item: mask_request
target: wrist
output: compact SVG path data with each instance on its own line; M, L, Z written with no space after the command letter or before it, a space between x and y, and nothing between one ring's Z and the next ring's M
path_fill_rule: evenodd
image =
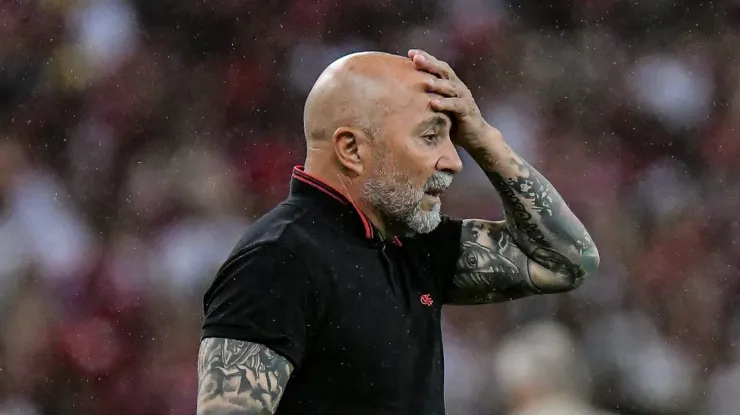
M511 158L513 154L511 149L505 141L500 131L493 126L487 125L479 136L478 140L463 147L485 172L495 170L498 165L503 161Z

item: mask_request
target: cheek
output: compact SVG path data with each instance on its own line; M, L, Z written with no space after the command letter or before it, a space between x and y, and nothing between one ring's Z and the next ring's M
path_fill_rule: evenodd
M436 159L432 148L419 139L405 134L403 135L398 134L385 136L376 156L377 160L375 164L379 167L384 167L387 173L395 173L402 177L401 179L406 182L417 188L423 187L431 176L435 173Z
M415 187L422 187L431 175L421 159L407 156L400 158L394 164L396 171L401 173L405 180Z
M430 148L419 140L412 137L399 140L398 145L389 150L391 158L395 167L409 176L424 183L435 171L436 160L430 151Z
M423 186L435 172L436 160L427 149L423 149L420 151L417 146L410 146L406 154L406 159L401 165L406 167L405 171L409 174L409 176L417 186ZM426 146L422 144L421 146Z

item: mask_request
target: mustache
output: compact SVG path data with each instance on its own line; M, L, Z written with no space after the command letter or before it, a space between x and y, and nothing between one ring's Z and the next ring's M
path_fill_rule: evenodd
M443 172L437 172L429 178L425 184L423 189L425 192L432 191L442 192L446 190L450 185L453 179L454 179L454 175L449 173Z

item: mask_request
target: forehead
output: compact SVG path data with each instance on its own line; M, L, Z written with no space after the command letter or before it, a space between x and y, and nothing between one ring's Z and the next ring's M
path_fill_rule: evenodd
M398 77L397 81L390 92L390 105L389 122L398 125L404 125L411 128L427 120L434 115L441 116L449 121L447 114L436 112L430 108L430 100L441 96L426 91L425 82L436 78L433 75L421 72L414 69L411 73L407 73L402 77Z

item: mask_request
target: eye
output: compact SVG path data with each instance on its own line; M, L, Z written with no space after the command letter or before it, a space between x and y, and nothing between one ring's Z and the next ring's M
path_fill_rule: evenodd
M490 252L477 244L471 244L465 248L463 254L460 259L460 265L469 270L488 270L493 264L494 258Z
M439 136L435 133L431 133L423 136L422 137L425 141L429 143L433 143L437 141Z

